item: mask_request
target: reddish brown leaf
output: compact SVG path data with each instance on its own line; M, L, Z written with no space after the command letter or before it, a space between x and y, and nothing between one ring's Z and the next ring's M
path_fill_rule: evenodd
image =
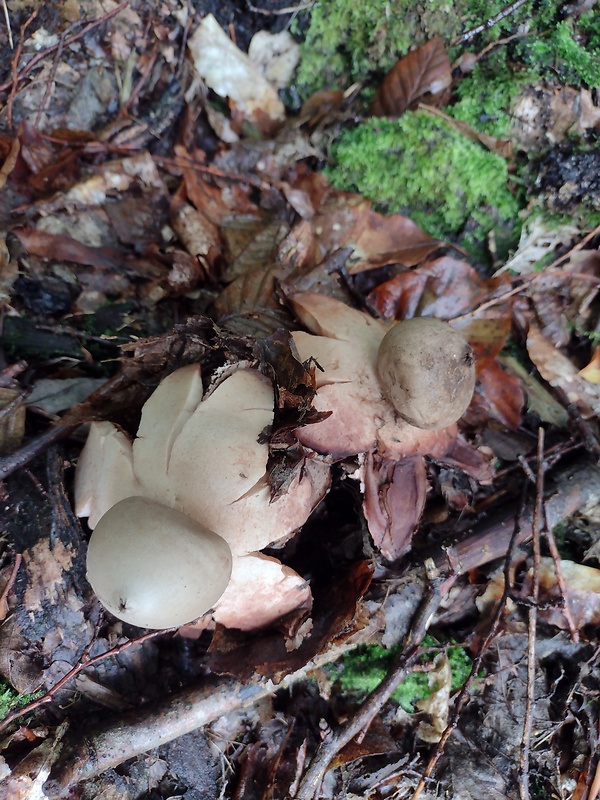
M436 36L428 42L412 51L406 56L398 61L386 76L375 97L371 109L372 115L398 117L413 105L417 100L425 95L430 95L428 103L433 104L441 98L444 92L451 85L451 66L441 38Z
M468 425L479 425L487 422L491 419L499 422L504 426L511 428L519 428L524 401L524 395L520 380L504 371L494 359L479 376L473 400L464 417Z
M335 768L362 758L375 755L386 755L395 752L398 748L395 740L378 714L373 720L367 730L362 732L360 736L354 738L341 750L331 763L331 768Z
M484 281L468 263L449 257L443 257L413 270L408 270L381 284L369 294L369 303L382 317L404 319L416 316L430 316L451 321L453 326L461 330L474 348L478 372L482 372L503 348L511 328L510 301L500 301L479 311L478 306L502 293L507 282L506 278L494 278ZM465 316L452 322L454 317Z
M180 200L178 196L174 196L171 203L171 221L173 228L189 253L200 261L207 273L212 275L213 271L221 252L222 246L218 228L201 212L197 210L191 205Z
M376 546L387 559L396 560L409 549L412 535L420 520L424 506L427 488L425 460L420 456L395 462L368 453L364 468L364 482L365 486L363 508L370 532Z
M23 226L13 230L29 254L45 258L67 261L88 266L118 270L123 256L116 251L109 248L90 247L67 235L50 233Z
M353 274L392 263L413 266L424 260L441 243L422 231L412 220L399 214L386 216L373 211L370 202L359 195L342 192L336 192L330 194L313 221L323 253L340 247L350 247L354 251L348 263L348 271Z

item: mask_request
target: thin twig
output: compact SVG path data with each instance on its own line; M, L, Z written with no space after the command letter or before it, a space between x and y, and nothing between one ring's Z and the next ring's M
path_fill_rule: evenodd
M529 800L531 734L533 722L533 710L535 698L536 654L537 617L539 597L541 552L540 543L541 528L544 518L543 492L544 488L544 430L540 427L538 431L536 489L533 523L533 579L531 593L531 604L528 608L527 686L525 712L521 744L519 790L521 800Z
M154 630L137 638L128 640L96 656L90 658L89 653L96 640L95 635L84 650L76 665L70 670L42 696L22 707L11 712L0 724L0 733L17 719L32 712L43 705L49 703L61 688L81 672L111 657L116 656L134 645L140 644L159 635L175 632L177 627L163 630Z
M58 66L64 49L64 34L61 34L54 58L49 76L46 85L43 98L36 115L34 125L37 129L39 126L44 107L45 107L50 95Z
M525 0L516 0L495 16L468 31L452 41L451 45L454 46L468 42L476 36L488 30L501 21L513 13L527 1Z
M6 88L10 87L10 92L7 104L7 119L8 127L12 129L12 109L18 86L19 77L18 74L18 63L22 52L25 35L27 28L37 16L41 7L37 6L33 11L21 27L20 32L19 41L15 53L11 62L11 79L6 82L5 86L0 88L0 91Z
M236 183L246 183L262 190L270 188L270 185L264 180L246 174L242 175L225 172L215 167L202 164L200 164L192 159L179 155L174 159L152 155L153 159L158 165L169 167L174 167L178 169L188 169L216 177Z
M0 482L29 463L38 456L42 454L48 447L66 437L79 427L79 425L64 425L51 428L35 439L23 447L13 452L6 456L0 457Z
M248 0L247 4L250 11L266 15L280 15L297 13L297 12L309 9L315 4L315 0L311 0L308 2L294 6L284 8L268 10L270 9L263 9L255 6Z
M2 0L3 10L8 34L9 44L11 51L14 47L14 42L12 34L12 30L9 13L7 5L6 0Z
M419 647L426 633L432 618L454 581L453 579L445 580L442 591L440 579L431 583L418 609L410 630L408 640L396 658L392 667L386 678L367 698L348 722L323 741L302 780L295 796L296 800L312 800L318 792L325 774L333 758L356 736L369 727L374 718L408 674L419 653Z
M155 50L150 57L136 85L131 92L128 99L123 105L120 111L120 116L126 116L129 110L139 95L143 86L146 82L156 62L158 55L158 51Z
M544 507L544 532L554 564L556 579L561 597L563 615L567 624L572 641L575 643L579 642L579 634L574 622L569 605L569 591L564 579L562 571L561 560L551 526L548 523ZM532 484L537 486L537 476L533 473L532 469L523 456L519 456L518 461ZM547 452L544 455L545 467L548 463Z

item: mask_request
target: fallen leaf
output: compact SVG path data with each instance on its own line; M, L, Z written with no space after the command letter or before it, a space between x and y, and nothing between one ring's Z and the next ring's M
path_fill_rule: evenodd
M479 374L472 402L465 414L465 419L468 425L477 426L485 426L490 419L495 420L510 428L518 428L521 423L521 418L524 402L524 395L520 379L504 371L495 359Z
M597 346L589 363L582 369L578 373L580 377L581 377L589 383L596 384L600 384L600 346Z
M427 94L431 95L430 104L439 101L451 83L451 66L442 39L438 35L428 42L418 47L396 63L385 77L377 92L371 108L371 113L375 116L399 117L421 97Z
M252 37L248 50L248 57L255 64L266 79L277 91L286 87L292 78L300 59L300 46L287 30L274 34L267 31L259 31Z
M91 247L65 234L51 233L25 226L12 229L27 251L32 255L94 267L118 270L122 261L122 256L118 251L102 247Z
M362 731L360 735L352 739L335 757L331 762L330 769L338 767L369 756L380 755L388 756L398 751L398 747L386 724L384 724L380 716L376 715L366 731Z
M449 125L467 138L482 145L491 152L495 153L503 158L510 158L513 154L513 147L512 142L508 139L501 139L482 132L478 131L466 123L453 117L434 107L419 102L418 108L432 115L442 119Z
M401 461L390 461L373 454L367 454L361 473L364 493L363 508L370 532L375 545L386 558L392 561L399 558L410 549L412 535L419 523L424 508L427 489L426 465L423 457L408 458Z
M561 390L569 402L575 406L584 419L589 419L600 414L600 388L589 383L580 376L574 364L546 339L537 327L531 323L527 336L527 349L530 357L542 377L552 386Z
M314 228L323 253L329 253L336 248L350 247L354 251L348 263L348 271L353 274L392 263L413 266L424 260L441 243L421 230L412 220L399 214L383 215L372 210L371 202L356 194L341 192L331 192L313 219Z
M580 237L582 232L574 221L557 225L546 221L538 216L524 224L521 234L517 250L511 258L494 275L499 275L505 272L513 272L519 274L526 274L532 272L537 263L560 248L568 248Z
M218 23L213 15L209 14L202 21L188 42L194 66L198 74L215 93L224 98L228 98L233 108L260 128L269 129L269 123L282 122L285 117L285 109L279 98L276 90L263 75L258 67L231 40Z
M417 735L422 741L432 744L439 742L446 727L448 719L452 678L451 668L447 654L441 653L436 657L433 667L428 673L428 686L433 690L430 696L417 701L416 705L419 710L429 715L430 721L421 721L417 730Z
M8 152L0 170L0 189L2 189L5 184L8 177L14 168L20 151L20 143L18 137L12 140L9 152Z
M24 435L25 427L25 414L24 393L20 388L0 387L0 454L10 452L20 445Z
M27 405L33 406L40 409L49 414L56 414L72 407L78 403L82 402L94 391L105 383L104 379L97 379L81 377L77 378L57 379L39 379L27 399Z
M171 201L171 224L188 253L198 260L204 268L208 276L215 277L214 269L222 250L222 245L218 229L206 216L189 204L184 202L176 194Z

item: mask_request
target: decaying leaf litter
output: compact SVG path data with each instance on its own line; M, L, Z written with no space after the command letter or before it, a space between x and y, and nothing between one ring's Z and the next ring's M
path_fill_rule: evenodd
M595 797L597 558L593 511L574 527L565 521L597 500L597 355L581 331L597 330L596 229L529 223L510 259L491 270L404 216L379 214L370 198L332 188L319 170L330 139L360 113L385 121L411 112L448 117L463 136L512 163L514 148L564 127L570 87L541 88L534 98L547 113L543 135L531 125L504 141L448 116L457 82L442 37L431 37L379 78L373 100L333 89L311 96L296 115L287 111L277 91L288 83L299 56L290 36L262 34L249 45L246 29L187 7L83 4L50 10L7 3L16 46L3 71L2 198L2 476L4 550L0 668L7 683L27 697L24 711L6 709L2 765L5 794L10 797L108 796L299 797L453 795L535 796ZM300 577L304 595L271 625L242 632L235 601L230 626L202 622L177 631L144 633L103 613L85 578L85 551L89 533L73 513L73 473L91 421L127 440L137 432L143 406L162 379L194 364L199 397L226 387L230 372L256 371L274 390L274 414L260 441L259 478L273 515L318 476L318 489L301 520L254 544L257 551L302 527L286 544L252 556ZM477 391L460 424L437 431L407 430L381 398L369 353L374 328L417 316L449 320L471 342L476 358ZM339 690L328 664L359 643L395 649L388 678L364 702ZM429 670L431 694L409 713L387 700L407 673ZM459 694L451 694L447 645L455 640L473 657L472 675ZM593 139L594 95L584 88L573 124ZM202 473L228 471L215 446ZM432 656L422 640L429 629L438 643ZM254 11L252 27L265 27L264 15ZM553 193L546 168L542 189ZM99 480L111 485L100 461ZM566 201L565 183L554 205Z

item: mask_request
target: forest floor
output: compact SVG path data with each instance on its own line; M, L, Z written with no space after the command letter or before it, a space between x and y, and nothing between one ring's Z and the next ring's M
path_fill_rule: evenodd
M600 793L600 571L599 566L600 244L600 13L593 4L442 2L309 3L173 0L2 1L0 33L0 797L153 800L364 798L597 798ZM117 501L136 493L194 515L226 539L233 554L233 575L222 600L196 623L178 619L145 630L104 610L85 576L90 530ZM374 355L391 322L416 317L445 319L468 340L475 356L476 392L461 419L430 430L407 424L382 393ZM170 546L157 558L143 540L139 549L160 613L176 593L165 578ZM449 394L446 362L439 381ZM126 563L119 543L113 561Z

